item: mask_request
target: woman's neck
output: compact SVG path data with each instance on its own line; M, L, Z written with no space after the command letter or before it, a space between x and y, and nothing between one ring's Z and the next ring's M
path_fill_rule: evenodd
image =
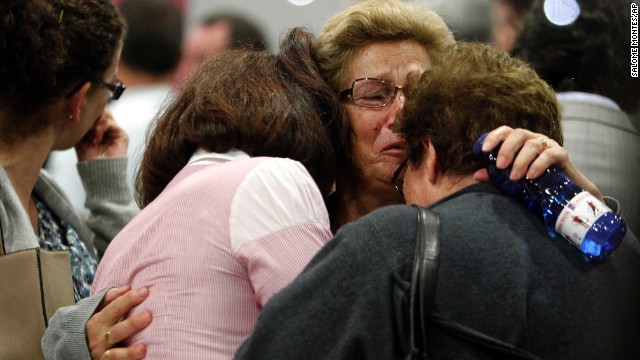
M37 214L31 196L41 169L53 144L53 137L44 130L42 133L31 136L21 141L11 144L0 142L0 164L4 169L22 205L34 224L35 220L35 229L37 232Z
M404 199L394 188L390 182L388 186L380 186L380 184L371 184L366 181L361 181L355 176L339 176L336 181L335 201L332 207L329 211L332 231L335 232L346 223L354 221L381 207L391 205L404 204Z

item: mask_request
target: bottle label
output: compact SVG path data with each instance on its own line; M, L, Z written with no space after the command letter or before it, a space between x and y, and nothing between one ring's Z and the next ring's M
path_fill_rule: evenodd
M567 203L559 215L555 226L556 232L560 234L579 248L580 248L585 235L593 223L601 216L611 210L599 200L587 191L583 191L578 194Z

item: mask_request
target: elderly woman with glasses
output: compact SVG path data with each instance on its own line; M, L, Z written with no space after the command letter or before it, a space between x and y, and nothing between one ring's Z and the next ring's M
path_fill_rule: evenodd
M341 226L385 205L404 203L402 195L395 191L391 181L394 172L406 157L403 137L392 131L396 116L404 108L406 100L403 88L410 73L420 74L432 67L434 58L455 41L443 20L436 14L412 4L395 0L368 0L351 6L328 20L319 35L316 44L319 66L323 76L341 98L347 115L344 121L329 124L337 157L337 174L334 191L327 200L333 232L337 231ZM498 165L505 167L513 161L513 178L538 176L552 164L562 169L583 186L599 197L599 190L569 162L566 151L555 142L550 142L544 147L537 139L541 135L528 131L501 127L489 135L488 140L493 145L504 139L505 145L500 149L505 162ZM478 171L478 178L487 180L486 172Z
M70 252L74 296L77 302L89 295L99 259L112 239L138 211L126 181L126 153L128 138L105 109L106 102L117 100L126 86L117 80L117 65L120 55L125 27L122 17L109 0L5 0L0 5L0 84L0 220L5 252L10 253L32 248ZM79 161L78 168L87 192L86 206L92 211L86 221L80 218L55 182L42 169L50 151L75 147Z

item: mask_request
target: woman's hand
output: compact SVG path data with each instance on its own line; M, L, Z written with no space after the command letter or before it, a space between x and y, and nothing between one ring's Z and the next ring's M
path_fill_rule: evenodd
M142 359L146 354L146 345L138 343L125 347L119 347L118 344L147 327L152 321L151 313L147 311L124 319L123 318L131 309L145 300L149 293L147 288L132 289L129 285L108 290L94 315L87 321L86 328L87 340L92 359L99 360L107 359L112 360L126 360Z
M97 158L114 157L118 157L125 156L127 152L128 142L128 136L124 130L118 126L109 110L105 109L101 115L96 121L93 126L75 147L79 161L89 161Z
M568 152L554 140L544 135L523 129L513 129L507 126L501 126L488 134L483 144L482 151L489 152L502 142L496 165L500 169L504 169L513 164L510 174L510 180L518 180L525 176L532 179L539 177L548 167L553 166L562 171L578 185L603 201L600 190L588 179L570 162ZM490 177L485 169L480 169L474 175L474 179L488 183Z

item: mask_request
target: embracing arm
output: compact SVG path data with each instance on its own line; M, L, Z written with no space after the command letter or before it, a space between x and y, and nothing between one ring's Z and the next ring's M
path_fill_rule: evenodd
M603 197L596 185L583 175L570 160L567 151L554 140L544 135L523 129L513 129L507 126L501 126L488 134L483 144L482 150L487 153L501 143L497 164L498 168L503 169L513 164L510 177L513 181L525 177L534 179L538 177L548 168L553 165L562 171L578 185L603 201ZM486 170L482 169L475 173L474 177L478 180L488 182L489 178ZM543 137L544 143L538 139Z
M262 307L270 297L292 281L302 270L308 262L331 237L328 216L321 194L312 178L301 164L289 159L272 159L257 166L246 178L236 192L231 209L230 226L231 244L234 252L244 267L255 292L257 301Z
M131 360L143 358L146 353L146 347L142 344L133 344L127 347L112 347L119 342L131 336L148 326L151 321L151 314L147 312L119 321L131 309L142 302L148 295L148 290L144 288L132 290L128 285L118 288L113 288L79 301L77 304L59 309L50 320L41 343L45 359L83 360L90 359L103 359L105 351L109 350L113 358ZM105 334L109 329L113 344L107 344Z
M100 256L104 253L107 246L114 236L140 211L134 201L127 174L127 161L126 154L128 143L128 136L117 124L108 110L104 110L103 114L96 122L93 127L75 147L79 162L77 166L86 194L85 206L91 211L87 221L88 226L96 235L94 242Z
M101 257L108 245L115 235L140 211L133 199L132 191L129 186L126 174L127 164L127 158L104 158L78 164L78 168L87 196L84 205L91 211L86 223L95 235L94 243Z

